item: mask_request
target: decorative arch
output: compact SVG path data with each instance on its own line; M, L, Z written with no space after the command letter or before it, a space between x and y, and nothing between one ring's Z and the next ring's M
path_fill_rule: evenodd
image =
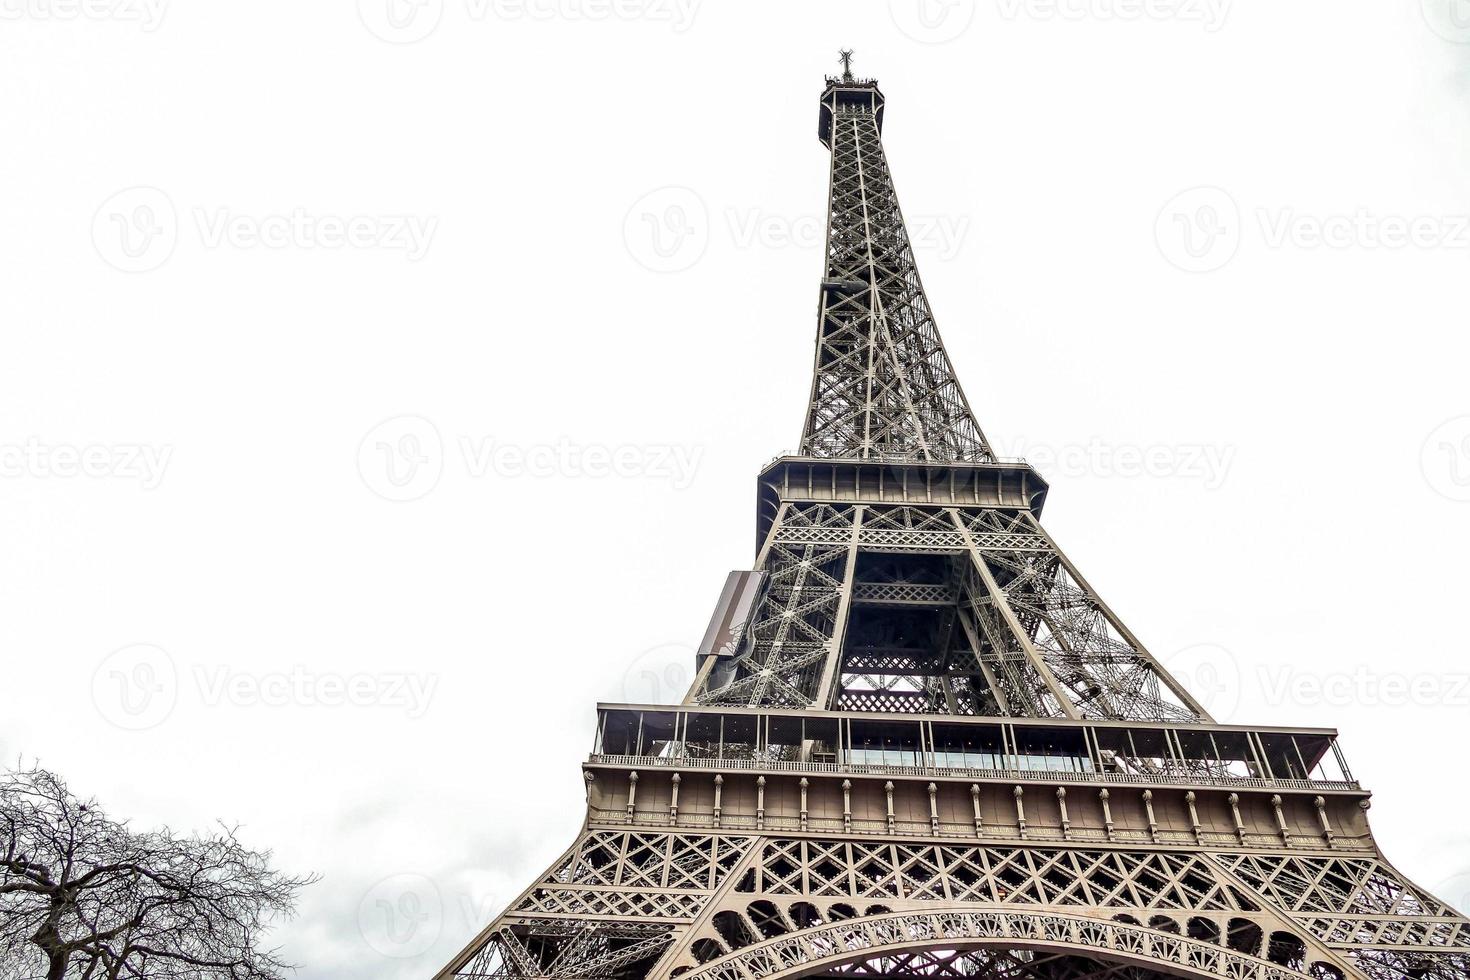
M1112 963L1142 967L1171 976L1203 980L1227 977L1237 980L1316 980L1328 964L1312 964L1307 972L1175 932L1167 932L1132 923L1059 912L942 908L845 919L757 941L684 973L680 980L790 980L878 957L927 949L962 950L986 949L1043 951L1073 954Z

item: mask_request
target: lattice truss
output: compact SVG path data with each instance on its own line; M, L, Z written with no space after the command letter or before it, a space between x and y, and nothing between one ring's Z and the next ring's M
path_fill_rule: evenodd
M992 510L959 511L956 516L974 534L1033 532L1034 536L1020 543L1001 539L991 546L976 545L984 565L976 567L991 587L984 597L975 594L977 611L984 611L1007 610L1021 625L1019 641L1034 651L1071 704L1083 717L1191 721L1203 720L1204 715L1152 657L1111 613L1042 530L1031 513L1008 515ZM1014 688L1028 710L1015 712L1031 714L1054 707L1056 688L1048 686L1049 699L1041 696L1033 680L1017 679ZM993 643L1005 642L1006 636L993 628L987 634Z
M925 949L879 955L830 970L815 976L847 980L891 980L895 978L931 978L935 980L979 980L986 977L995 980L1167 980L1169 975L1156 970L1079 956L1073 953L980 948L971 950Z
M460 978L530 978L632 980L645 976L652 964L674 938L673 928L633 922L596 922L567 919L556 923L504 924L488 937L468 963L453 974Z
M1110 612L1028 513L930 507L866 507L813 504L783 507L761 566L770 576L747 641L732 660L714 673L696 699L705 704L799 707L816 705L854 711L1200 721L1206 716Z
M896 912L875 911L859 916L834 915L782 932L795 921L782 914L760 920L769 924L764 937L701 966L676 967L671 975L696 980L757 980L785 976L873 976L897 978L960 975L977 979L1123 977L1139 980L1158 977L1229 978L1233 980L1345 980L1352 968L1326 951L1313 949L1285 933L1272 934L1256 955L1204 936L1182 935L1126 921L1126 914L1110 920L1080 913L954 910Z
M937 905L1102 910L1114 921L1183 937L1280 964L1337 959L1376 980L1470 976L1470 922L1399 875L1380 858L997 845L761 837L746 869L732 878L730 890L695 927L683 958L692 963L710 963L777 936L930 903Z
M677 936L679 927L696 917L749 849L753 838L720 835L591 830L503 915L490 926L454 976L469 977L629 980L642 976Z
M769 575L741 649L698 699L705 704L807 707L816 701L821 674L834 640L854 524L855 508L818 505L789 511L782 523L783 529L798 533L772 542L761 567Z
M1366 974L1391 980L1406 976L1433 978L1470 978L1470 921L1452 908L1420 889L1379 858L1334 858L1235 854L1218 856L1221 864L1331 945L1349 951Z
M1003 905L1088 906L1123 909L1227 914L1261 912L1262 906L1220 872L1203 854L1080 848L1047 849L1028 847L839 840L762 838L757 862L736 881L735 892L828 899L972 902Z
M882 146L876 118L871 109L846 107L839 110L833 122L827 261L813 383L801 450L804 455L824 457L986 461L995 458L969 408L941 340L921 284Z

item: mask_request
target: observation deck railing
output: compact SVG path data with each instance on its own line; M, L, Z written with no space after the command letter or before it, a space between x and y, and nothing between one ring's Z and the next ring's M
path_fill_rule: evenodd
M811 774L892 776L926 778L966 778L979 780L1015 782L1019 781L1150 786L1203 786L1224 788L1324 792L1353 792L1362 790L1358 781L1223 776L1187 773L1144 774L1102 771L1081 771L1034 769L990 769L894 765L862 763L827 763L753 759L605 754L594 754L589 757L590 764L644 768L779 772Z

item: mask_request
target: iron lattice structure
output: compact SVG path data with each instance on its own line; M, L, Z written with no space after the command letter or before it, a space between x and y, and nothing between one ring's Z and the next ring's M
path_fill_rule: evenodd
M1024 462L998 460L973 417L924 295L881 144L884 99L876 83L852 77L846 52L842 76L826 79L818 135L831 153L830 213L813 384L799 455L778 458L759 475L756 567L731 575L697 658L695 679L682 705L599 705L596 745L584 767L588 811L582 832L565 854L439 973L440 980L764 980L808 976L870 980L1148 980L1168 976L1247 980L1442 980L1470 977L1470 921L1395 871L1368 828L1368 793L1352 778L1332 730L1221 725L1163 668L1075 567L1039 522L1048 484Z

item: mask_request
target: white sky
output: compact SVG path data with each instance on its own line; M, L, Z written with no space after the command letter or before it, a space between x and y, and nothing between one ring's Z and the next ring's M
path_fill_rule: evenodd
M1470 805L1465 780L1445 777L1470 718L1464 597L1470 582L1470 401L1464 288L1470 253L1470 3L1302 3L1092 0L830 2L431 0L390 22L387 1L234 4L99 0L79 16L64 0L0 0L0 324L0 650L0 752L52 766L117 814L185 829L235 819L287 869L324 873L281 938L308 978L427 976L569 844L582 816L578 762L590 746L594 701L676 696L726 571L751 563L754 473L796 442L808 383L827 166L814 132L821 79L847 45L888 94L887 147L941 328L984 428L1004 453L1029 455L1054 483L1045 522L1109 601L1160 657L1172 657L1225 721L1339 726L1357 775L1379 794L1372 817L1391 858L1462 906L1470 895L1470 834L1447 817ZM430 461L413 474L384 467L406 438ZM587 475L616 447L622 475ZM332 703L332 684L353 685L355 704ZM1123 453L1157 449L1145 474Z

